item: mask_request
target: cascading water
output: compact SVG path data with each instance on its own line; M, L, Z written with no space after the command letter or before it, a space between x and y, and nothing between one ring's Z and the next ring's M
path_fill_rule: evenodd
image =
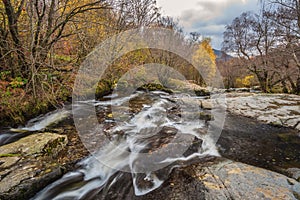
M33 119L29 121L25 127L21 127L16 129L12 128L11 127L10 131L17 132L35 131L39 131L44 129L49 126L60 121L61 121L71 115L71 111L64 108L63 109L59 109L49 113L41 117L38 117Z
M209 122L200 118L199 112L204 112L200 109L198 100L185 95L171 95L161 92L154 92L150 93L136 93L128 97L119 97L116 95L109 96L110 100L78 102L73 108L78 108L87 104L93 104L98 112L112 109L115 120L106 120L102 123L109 123L113 124L104 130L97 130L102 134L110 135L108 142L101 146L99 150L95 152L89 157L79 162L79 170L67 174L38 193L33 199L39 200L46 199L97 199L97 195L102 192L107 191L119 180L126 174L131 174L134 191L136 196L144 195L158 188L167 179L170 172L176 167L185 165L185 162L195 158L201 158L210 155L219 156L216 148L209 135L205 134L208 128ZM138 108L134 110L127 109L127 111L118 108L129 102L132 105L138 105ZM95 138L101 138L94 135Z
M33 132L37 131L41 131L48 127L61 121L65 119L70 116L71 116L71 112L70 108L61 108L63 109L58 109L45 115L37 117L28 121L28 122L25 127L13 128L12 128L5 130L1 130L0 139L0 146L13 142L23 137L27 136Z

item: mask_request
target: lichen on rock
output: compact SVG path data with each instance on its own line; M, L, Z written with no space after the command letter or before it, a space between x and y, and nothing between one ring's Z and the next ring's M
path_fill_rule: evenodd
M53 165L52 159L56 157L60 151L64 149L68 141L67 137L68 136L45 132L47 133L39 133L30 135L12 143L4 145L0 147L0 199L23 199L29 196L31 192L37 192L41 186L49 184L53 180L62 175L62 171L59 166Z

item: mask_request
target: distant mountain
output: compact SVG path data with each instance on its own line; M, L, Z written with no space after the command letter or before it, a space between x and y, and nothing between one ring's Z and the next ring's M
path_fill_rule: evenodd
M233 57L227 54L226 53L226 52L219 50L213 49L214 52L217 58L217 60L228 60L232 58L233 58Z

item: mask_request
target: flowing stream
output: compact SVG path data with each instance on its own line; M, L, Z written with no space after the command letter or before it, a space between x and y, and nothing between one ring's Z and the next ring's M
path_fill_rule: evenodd
M33 119L29 120L25 127L13 128L1 130L0 139L0 146L13 142L21 138L33 133L33 132L40 131L44 130L50 126L59 122L65 119L70 116L71 116L71 110L68 108L62 108L46 114L47 115L42 115Z
M93 152L92 156L85 159L78 163L79 167L77 171L68 173L59 180L50 185L37 194L33 199L92 199L100 192L107 191L117 180L121 179L124 174L131 174L135 195L138 196L144 195L158 188L167 178L172 169L185 165L190 160L194 158L203 158L210 155L215 156L219 155L215 145L209 135L204 133L208 130L210 113L200 109L198 98L192 98L188 95L172 95L162 92L156 92L146 93L138 92L128 97L119 97L115 95L108 96L100 101L87 101L79 102L73 107L75 111L81 112L85 105L91 105L95 106L100 121L104 112L106 116L101 122L107 126L96 127L103 130L97 130L89 135L82 135L82 137L88 137L90 142L95 144L98 142L101 144L98 150ZM22 130L37 129L47 124L42 120L34 125L20 129ZM60 111L48 116L48 122L54 115L65 116L69 111ZM105 142L101 141L101 135L109 139Z
M281 128L259 123L253 119L231 115L227 116L225 125L218 143L216 145L216 135L211 134L210 128L221 124L213 110L204 110L200 108L199 101L202 97L196 97L185 94L171 94L158 91L155 92L137 92L129 96L122 97L117 94L109 95L98 101L94 100L76 102L72 108L68 106L30 120L25 127L14 129L1 130L0 139L0 145L10 143L28 135L38 132L50 130L71 117L72 113L78 117L78 122L85 122L89 119L90 107L94 108L98 122L98 125L91 125L90 131L79 133L81 140L90 151L91 155L77 163L77 170L66 174L60 179L47 186L32 198L33 200L64 199L102 199L118 187L122 194L127 194L129 184L133 189L134 196L143 196L160 187L168 178L174 168L190 165L194 161L201 161L212 156L219 156L219 151L223 157L284 173L284 169L295 167L300 167L300 139L296 134L296 130L285 128ZM283 133L287 138L288 142L282 139ZM120 183L128 186L119 186Z

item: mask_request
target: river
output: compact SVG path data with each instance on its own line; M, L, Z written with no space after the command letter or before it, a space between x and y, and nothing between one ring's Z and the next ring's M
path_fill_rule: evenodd
M42 190L32 198L37 200L48 199L104 199L118 192L116 199L123 199L127 189L135 196L143 196L162 186L169 176L173 169L188 165L193 162L203 162L211 157L217 157L221 156L238 161L283 173L289 167L300 167L300 139L296 136L297 130L281 127L275 127L259 123L255 120L244 117L227 114L224 127L217 143L214 135L210 135L209 130L216 118L212 110L203 109L199 107L199 99L208 97L197 97L186 94L171 94L158 91L154 92L138 92L130 96L121 97L116 94L107 96L98 101L87 101L77 102L73 107L73 112L79 116L85 107L94 106L100 126L96 126L95 131L80 135L83 142L89 142L86 146L91 149L92 155L81 160L78 164L78 169L68 173ZM64 119L72 113L71 106L67 106L63 109L57 110L29 121L26 127L10 130L0 135L0 141L1 145L17 140L21 137L40 131ZM289 141L281 139L282 134L288 135ZM116 184L121 184L122 188L116 189ZM87 117L82 113L82 121Z

